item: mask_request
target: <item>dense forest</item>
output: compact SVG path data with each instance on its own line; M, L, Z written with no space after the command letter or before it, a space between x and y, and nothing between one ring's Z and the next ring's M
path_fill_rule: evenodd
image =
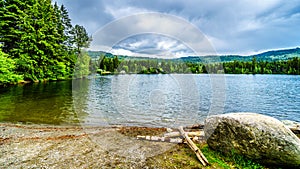
M223 62L209 63L181 61L177 60L151 59L129 59L123 58L119 59L118 56L102 55L97 62L94 62L94 69L98 69L98 72L103 74L118 73L132 73L147 74L170 73L217 73L240 74L290 74L299 75L300 60L297 56L292 59L279 61L257 61L255 57L250 61L237 61Z
M69 17L67 9L63 5L61 6L52 3L51 0L1 0L0 5L0 85L12 84L24 81L37 81L62 80L70 78L74 76L79 78L89 73L88 65L90 58L87 54L81 51L83 47L88 47L91 40L83 26L77 25L73 26Z

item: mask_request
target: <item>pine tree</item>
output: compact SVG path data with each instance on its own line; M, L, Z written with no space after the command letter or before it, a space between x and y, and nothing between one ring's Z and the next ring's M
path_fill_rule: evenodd
M117 69L119 65L119 61L118 56L115 56L113 59L113 65L114 69Z
M0 43L3 44L2 49L11 58L15 60L17 66L16 71L24 75L25 80L30 80L34 81L41 80L51 80L64 79L72 75L77 57L73 48L72 39L71 41L73 35L71 31L73 30L66 8L64 6L58 7L57 4L52 5L51 0L28 0L24 1L18 0L0 0Z
M22 18L26 17L26 13L24 12L27 8L25 3L20 0L1 0L0 17L0 42L3 44L2 48L3 52L8 53L10 57L17 57L18 55L19 54L13 52L14 49L18 47L15 42L20 42L23 31L22 30ZM32 1L28 1L27 4L32 4Z
M80 53L82 48L86 48L89 47L90 43L92 39L93 38L89 37L87 33L85 28L84 27L79 25L75 25L75 27L73 29L72 33L74 34L73 37L73 42L76 48L77 53Z

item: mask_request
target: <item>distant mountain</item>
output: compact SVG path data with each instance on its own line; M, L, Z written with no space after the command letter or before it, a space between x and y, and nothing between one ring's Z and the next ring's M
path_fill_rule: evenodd
M118 56L119 59L124 59L143 60L153 60L151 59L160 60L166 60L182 62L200 62L209 63L220 62L241 61L251 61L254 57L259 61L270 61L287 60L291 59L295 57L300 57L300 48L296 48L292 49L276 50L264 52L259 54L246 56L236 55L226 55L204 56L190 56L172 59L151 58L149 57L138 57L119 55ZM112 57L116 56L112 54L107 52L99 51L88 51L88 53L91 57L93 59L97 59L101 56L99 55L104 55L107 57Z
M265 52L257 55L253 55L258 59L256 60L268 60L272 61L281 60L288 60L295 57L300 57L300 48L296 47L298 48L291 49L277 50Z

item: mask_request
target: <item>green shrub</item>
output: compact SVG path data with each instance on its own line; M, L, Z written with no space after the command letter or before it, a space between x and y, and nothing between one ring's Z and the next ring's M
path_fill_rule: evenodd
M0 49L0 82L0 86L5 86L9 84L15 84L22 80L23 80L23 75L19 75L15 73L15 61L12 59L7 57L9 56L6 54Z

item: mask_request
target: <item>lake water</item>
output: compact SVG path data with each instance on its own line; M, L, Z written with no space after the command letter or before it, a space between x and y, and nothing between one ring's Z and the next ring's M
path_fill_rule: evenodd
M189 125L203 122L208 115L220 114L231 112L255 112L272 116L281 120L286 119L300 122L300 76L282 75L191 75L171 74L169 75L127 75L105 76L96 76L80 80L22 85L5 88L0 88L0 122L25 123L62 125L98 125L102 126L113 125L127 125L161 127L176 127L180 125Z

